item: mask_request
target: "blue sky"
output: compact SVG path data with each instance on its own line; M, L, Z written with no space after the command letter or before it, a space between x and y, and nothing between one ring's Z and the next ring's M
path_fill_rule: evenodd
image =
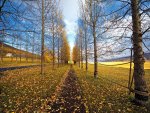
M80 0L59 0L61 1L60 4L62 11L63 9L64 21L66 25L65 27L67 34L68 39L71 49L73 48L76 36L76 33L78 25L78 20L80 11L79 10L79 5L78 1ZM120 3L116 2L113 2L113 4L109 4L109 7L107 7L105 6L106 9L104 10L109 14L110 12L119 8ZM105 33L105 35L112 36L116 36L120 33L122 33L122 30L119 30L117 29L112 31L110 30L109 32ZM122 24L129 25L127 24L131 23L131 15L127 15L126 18L125 17L122 21ZM13 28L19 29L17 28L21 26L19 24L16 25L18 26L11 25L14 24L13 20L11 18L7 18L7 20L10 22L7 22L8 26L13 26ZM31 24L31 23L27 21L29 20L22 20L18 19L21 20L16 22L19 23L18 22L22 21L25 27L30 28ZM142 26L145 30L149 24L146 24L150 22L148 17L144 17L147 18L146 20L142 22ZM25 37L27 33L24 33L20 32L16 34L24 34L21 36ZM8 5L6 8L6 10L11 10L12 12L11 7L10 9ZM146 45L149 46L150 46L149 42L147 41L145 41ZM108 26L110 22L109 21L105 21L107 22L103 24L108 24ZM20 28L23 30L26 28L22 27ZM148 32L146 35L147 36L149 36ZM0 26L0 30L1 28L3 26ZM8 17L7 14L6 17ZM120 57L122 55L121 53ZM130 34L131 36L131 31ZM126 55L127 51L125 54ZM83 1L85 0L81 0ZM123 12L122 14L124 14ZM26 16L28 16L27 14ZM110 17L111 19L111 16ZM146 51L147 53L147 50Z
M61 4L60 4L62 8L64 17L64 21L66 25L66 30L68 38L69 43L71 48L74 46L75 36L76 35L77 23L79 13L78 0L61 0Z

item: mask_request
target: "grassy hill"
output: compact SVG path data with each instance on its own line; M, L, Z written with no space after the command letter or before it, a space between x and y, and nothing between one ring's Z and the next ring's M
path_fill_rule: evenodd
M41 60L41 56L37 54L34 54L30 52L22 50L16 48L1 42L0 43L0 68L3 67L7 67L20 66L24 66L29 65L36 64L36 65L40 63ZM49 63L52 62L52 51L51 51L47 49L48 50L44 53L44 57L45 63Z
M36 57L40 58L40 55L30 53L30 52L22 50L16 48L1 42L0 43L0 55L4 57L8 57L6 55L9 53L13 54L12 55L12 57L21 57L19 56L26 58L24 57L33 58L31 57Z

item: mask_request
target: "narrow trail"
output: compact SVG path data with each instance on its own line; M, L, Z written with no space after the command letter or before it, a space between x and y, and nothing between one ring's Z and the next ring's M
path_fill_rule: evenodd
M79 86L77 78L74 70L72 69L70 69L70 70L67 77L66 77L60 92L60 94L56 99L54 102L49 102L48 104L49 108L48 112L53 113L84 113L86 112L86 108L85 108L83 99L82 99L80 86Z

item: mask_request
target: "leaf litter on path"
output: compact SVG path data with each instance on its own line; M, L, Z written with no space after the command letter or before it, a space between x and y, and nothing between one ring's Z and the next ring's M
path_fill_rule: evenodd
M68 76L65 78L64 83L62 86L61 91L58 97L56 97L55 101L49 101L48 104L47 111L46 109L47 112L56 113L84 113L86 112L85 103L85 102L82 98L80 86L79 86L77 77L76 76L75 71L72 69L70 69L69 73L68 71Z

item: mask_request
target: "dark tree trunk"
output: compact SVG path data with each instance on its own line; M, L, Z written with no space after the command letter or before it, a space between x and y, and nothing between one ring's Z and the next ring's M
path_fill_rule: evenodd
M80 48L80 56L81 68L83 68L83 46L82 48L83 44L82 40L83 36L83 33L81 29L79 29L79 34L80 38L79 36Z
M59 50L60 52L59 48L60 50L59 43L59 37L58 40L58 68L59 66L60 61L59 60L60 57Z
M34 49L35 39L33 35L33 39L32 52L32 64L34 61Z
M44 26L45 26L44 23L44 0L42 0L42 32L41 36L42 34L41 39L42 37L41 42L41 75L43 75L44 71L43 69L44 65L44 31L45 33L44 29L45 31Z
M13 62L14 52L13 47L12 50L11 62ZM12 40L12 48L13 46L14 40L13 42Z
M54 18L52 14L52 39L53 37L52 42L53 48L52 46L53 50L53 70L55 66L55 45L54 42L55 44L54 40L55 36L54 31L55 31L54 26L55 28L54 23Z
M88 62L87 49L87 29L85 25L85 55L86 67L85 66L87 72L88 69Z
M54 47L54 25L53 25L53 42L52 42L53 43L53 70L55 65L55 47ZM53 23L54 24L54 23Z
M96 37L95 26L96 28L95 23L93 23L93 31L94 45L94 78L97 78L98 74L98 68L97 65L98 67L97 62L97 48Z
M28 62L28 42L27 40L26 49L26 62Z
M79 61L78 60L79 66L80 69L81 58L80 57L80 50L81 52L80 48L81 50L80 45L80 38L78 38L79 45L79 49L78 53L79 53L78 59Z
M80 59L79 61L79 68L80 66Z
M133 43L134 59L134 74L133 72L134 80L135 97L135 101L139 103L139 102L141 103L147 101L148 101L148 92L146 82L144 76L145 72L144 74L144 62L145 62L143 53L142 42L141 24L141 22L139 12L139 0L131 0L132 17L133 27ZM141 93L136 93L138 92L143 92ZM142 94L143 93L145 94Z
M81 34L80 39L81 45L80 49L81 47L81 68L83 68L83 52L82 48L83 50L82 45L83 47L82 40L82 31Z
M22 53L21 48L21 40L20 43L20 61L21 63L21 58L22 54L21 51Z
M16 60L18 63L18 59L19 55L16 50ZM19 44L18 41L19 43L18 39L19 37L17 35L17 41L16 45L17 43L17 48L19 48Z
M1 58L1 62L3 62L3 50L4 46L3 45L3 40L1 43L1 48L0 52L2 52L0 54Z

